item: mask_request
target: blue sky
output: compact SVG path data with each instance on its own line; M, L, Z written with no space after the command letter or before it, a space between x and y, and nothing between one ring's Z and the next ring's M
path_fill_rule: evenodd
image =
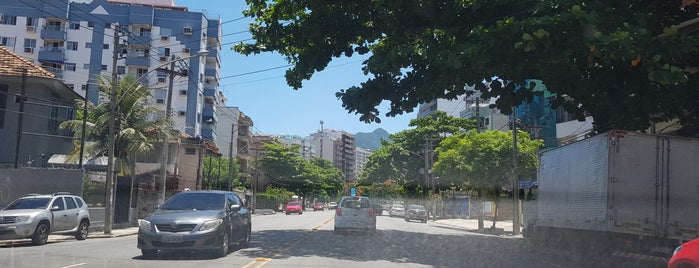
M288 64L281 55L274 53L244 56L230 50L232 43L252 38L249 33L237 33L248 30L249 18L228 22L243 17L241 12L248 7L243 0L175 0L175 5L188 7L191 12L203 12L210 18L219 18L226 24L222 25L223 38L221 75L222 79L220 89L228 99L226 105L237 107L254 121L254 132L258 134L289 134L306 136L320 129L320 120L324 122L323 128L347 131L348 133L370 132L378 128L383 128L392 134L408 128L409 121L416 117L416 112L395 117L382 116L389 110L386 102L379 107L382 122L369 124L359 121L359 115L349 114L341 105L341 101L335 97L336 91L358 85L367 79L361 71L361 63L365 58L358 57L334 59L327 68L303 83L303 88L296 91L287 85L283 76L286 68L279 68L267 71L263 70L284 66Z

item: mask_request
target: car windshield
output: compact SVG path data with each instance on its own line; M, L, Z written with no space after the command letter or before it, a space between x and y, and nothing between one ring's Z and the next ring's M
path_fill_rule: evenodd
M349 198L344 201L341 205L341 207L346 208L352 208L356 209L363 208L370 208L370 204L367 198Z
M160 208L163 210L222 210L225 206L225 195L217 193L183 193L181 194L176 194L165 202Z
M290 202L286 205L289 206L298 206L301 204L298 202Z
M421 205L411 205L409 209L414 210L425 210L425 207Z
M51 198L21 198L23 199L18 199L13 202L6 207L5 210L30 209L45 209L48 205L49 201L50 203Z

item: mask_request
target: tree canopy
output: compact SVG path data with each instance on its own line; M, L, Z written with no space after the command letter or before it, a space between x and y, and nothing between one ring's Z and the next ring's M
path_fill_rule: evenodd
M699 84L698 73L699 37L687 33L675 26L697 17L698 4L680 8L679 1L655 0L604 0L582 1L522 0L488 1L484 0L400 1L367 0L333 1L246 0L249 7L243 14L254 19L250 26L254 42L234 45L235 50L246 55L268 52L281 53L292 66L286 73L287 83L295 89L301 88L304 81L326 68L333 58L369 55L362 68L367 77L366 81L356 86L336 89L345 109L360 115L359 119L366 122L380 122L381 113L376 107L383 101L390 102L390 110L383 115L392 116L413 111L416 106L440 98L453 99L467 92L465 85L475 86L484 98L497 97L496 106L508 115L513 106L532 98L534 83L531 79L539 79L556 96L552 102L553 109L561 105L582 120L588 113L593 116L596 130L602 131L610 129L645 130L653 123L678 119L687 135L695 135L699 129Z

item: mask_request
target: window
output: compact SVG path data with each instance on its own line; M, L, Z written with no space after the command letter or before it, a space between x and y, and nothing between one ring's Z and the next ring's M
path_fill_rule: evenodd
M183 30L183 34L186 35L191 35L192 33L192 28L190 27L184 27Z
M36 27L38 24L38 19L30 17L27 17L26 20L26 26L32 26Z
M84 203L82 199L78 197L75 197L75 201L77 202L77 206L80 207L82 207Z
M86 44L85 42L85 48L91 48L92 44L91 42L87 42Z
M88 27L94 27L94 22L90 21L88 21L87 26Z
M101 65L101 70L103 71L107 71L108 69L107 65Z
M80 23L78 22L69 22L69 26L68 29L75 30L79 30L80 28Z
M17 16L5 15L0 15L0 24L11 25L16 25Z
M181 117L185 116L186 114L186 112L184 111L178 111L178 115Z
M164 104L164 99L156 99L156 103L159 104Z
M71 197L65 197L64 199L66 202L67 209L76 209L77 207L77 206L74 199Z
M0 37L0 44L5 46L8 47L13 47L15 43L15 38L13 37Z
M194 148L185 148L185 154L188 155L196 155L196 149Z
M88 87L88 85L86 84L81 86L81 90L86 91L87 91Z
M26 38L24 40L24 47L27 48L36 48L36 39L32 39Z
M78 44L79 43L75 42L68 41L66 44L66 49L69 50L77 51L78 49Z
M136 71L137 78L138 77L144 76L147 72L148 74L148 69L143 68L139 68Z
M66 86L72 90L74 90L75 85L73 84L66 84Z
M59 207L55 210L65 210L65 206L63 202L63 198L62 197L58 197L60 198L55 199L52 205L51 206L52 211L54 209L52 208Z
M76 64L74 63L70 63L66 62L64 66L64 69L68 71L76 71Z
M187 95L187 90L180 90L179 93L181 95Z
M117 74L120 75L124 75L126 72L126 67L124 66L117 66Z
M111 23L107 22L105 24L105 28L110 28L111 27Z
M107 50L108 48L109 50L109 44L103 44L103 49Z

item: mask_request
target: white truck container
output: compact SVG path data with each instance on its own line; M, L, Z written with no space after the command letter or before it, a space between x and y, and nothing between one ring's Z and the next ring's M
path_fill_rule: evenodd
M525 237L540 241L577 244L581 243L600 251L631 252L664 258L668 258L679 243L699 237L699 140L676 137L644 134L621 131L613 131L541 153L538 178L538 195L536 200L525 205ZM581 246L577 245L580 251L586 251Z

